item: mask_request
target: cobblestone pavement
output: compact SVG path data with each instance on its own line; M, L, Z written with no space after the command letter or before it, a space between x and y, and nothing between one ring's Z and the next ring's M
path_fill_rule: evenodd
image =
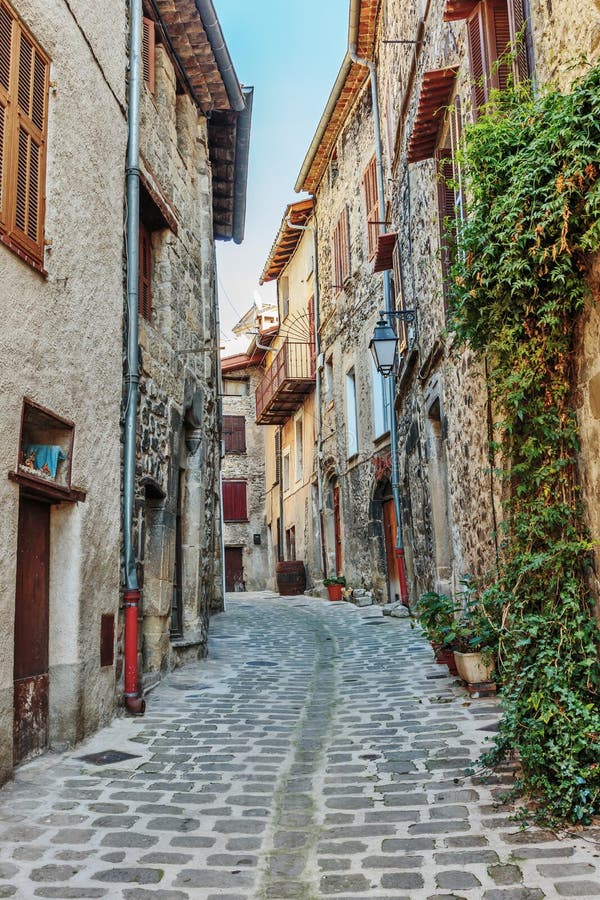
M15 781L0 791L0 898L128 898L132 900L243 900L413 898L507 900L600 896L600 828L561 840L541 830L520 831L494 799L511 778L509 770L490 779L465 774L498 718L495 700L470 700L446 669L434 664L429 647L405 620L373 616L373 610L303 597L289 599L234 595L225 614L212 620L210 659L177 670L150 696L145 719L121 719L72 752L47 755L19 768ZM111 749L136 754L123 762L97 766L81 760L82 755Z

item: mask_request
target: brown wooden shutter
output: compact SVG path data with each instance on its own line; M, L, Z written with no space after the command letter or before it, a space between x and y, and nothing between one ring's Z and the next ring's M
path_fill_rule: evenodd
M8 168L6 156L8 143L6 139L8 127L8 99L10 83L12 36L12 20L4 6L0 5L0 223L5 224L7 219L5 180L5 174Z
M19 43L17 87L18 119L16 156L16 191L14 217L14 228L17 236L26 248L38 259L43 258L43 240L42 227L45 201L43 189L44 167L43 149L44 137L43 130L46 117L47 75L48 67L26 35L21 31Z
M150 92L154 95L155 89L155 24L150 18L143 17L142 42L142 52L143 74L144 80Z
M337 222L332 235L332 243L334 291L334 296L339 293L350 276L350 256L349 233L349 218L348 207L345 206Z
M507 0L487 0L486 14L488 37L488 68L490 84L493 88L503 90L507 88L510 72L509 64L505 62L498 66L497 62L511 52L509 18Z
M42 265L44 252L45 171L49 62L30 35L8 7L0 0L0 232L4 233L6 243L22 252L23 258L36 265Z
M239 453L246 453L245 427L245 416L237 416L225 415L223 418L223 428L222 433L226 452Z
M223 506L223 517L225 522L247 521L246 482L240 481L224 481L222 486Z
M369 257L372 257L376 252L380 228L378 221L380 217L377 178L376 158L374 156L363 175L363 185L365 196L366 215L367 225L367 241Z
M453 163L451 151L445 147L436 151L436 162L439 222L442 272L443 280L444 299L447 303L449 290L449 279L452 250L456 240L456 219L455 196L454 188L451 183L453 178Z
M524 0L508 0L508 10L511 42L515 53L513 64L513 74L516 82L527 80L530 76L530 70L527 50L526 19L524 5Z
M349 279L351 273L350 258L349 222L349 211L346 205L342 213L340 224L341 238L341 263L342 285Z
M277 430L274 435L274 445L275 467L275 479L274 483L276 484L280 483L281 477L281 435L279 430Z
M144 223L140 220L139 245L139 285L138 308L139 314L148 320L151 320L152 312L152 242L151 233Z
M487 68L486 52L484 38L484 28L482 4L479 4L468 20L468 39L471 83L472 87L473 109L473 117L476 122L480 110L488 99L488 92L486 76Z

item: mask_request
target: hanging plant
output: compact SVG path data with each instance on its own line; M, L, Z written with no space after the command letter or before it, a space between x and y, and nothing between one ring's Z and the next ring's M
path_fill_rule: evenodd
M588 824L600 811L600 694L599 637L586 572L592 546L586 529L577 477L578 432L573 400L575 327L588 297L585 277L590 254L600 248L600 70L597 66L575 83L569 95L550 90L533 98L523 87L494 97L486 115L466 131L464 151L470 203L453 267L452 308L457 337L491 362L490 387L498 423L497 448L503 463L499 474L504 480L504 538L499 573L479 598L495 623L500 674L504 687L504 713L495 747L484 759L492 764L516 753L520 766L520 786L536 803L534 817L544 821L569 820Z

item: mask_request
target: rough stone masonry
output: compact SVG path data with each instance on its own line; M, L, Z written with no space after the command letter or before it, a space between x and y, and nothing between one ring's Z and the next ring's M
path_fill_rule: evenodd
M18 769L15 781L0 791L0 898L127 898L131 900L230 900L338 897L351 900L378 898L516 900L599 896L600 829L562 836L535 828L520 830L498 797L512 782L513 772L467 774L498 719L498 701L471 699L445 668L435 664L429 646L407 620L382 616L380 611L308 598L242 594L228 600L226 613L213 621L209 659L171 673L151 696L145 719L120 719L75 750L61 755L49 754ZM122 761L96 765L83 757L112 750L132 754Z

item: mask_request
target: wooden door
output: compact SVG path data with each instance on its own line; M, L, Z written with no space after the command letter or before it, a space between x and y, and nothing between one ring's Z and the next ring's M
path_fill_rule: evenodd
M22 497L20 501L18 531L14 639L14 695L13 758L15 764L43 750L47 746L48 726L48 680L49 586L50 509L49 504Z
M244 590L243 571L243 549L236 547L225 547L225 575L226 591L229 592Z
M342 575L342 537L341 524L340 501L339 485L335 484L333 488L334 518L335 548L335 554L336 574Z
M383 502L382 506L383 516L383 522L387 568L387 576L389 588L389 598L390 602L398 602L401 598L400 580L398 570L398 562L396 556L397 525L393 498Z

